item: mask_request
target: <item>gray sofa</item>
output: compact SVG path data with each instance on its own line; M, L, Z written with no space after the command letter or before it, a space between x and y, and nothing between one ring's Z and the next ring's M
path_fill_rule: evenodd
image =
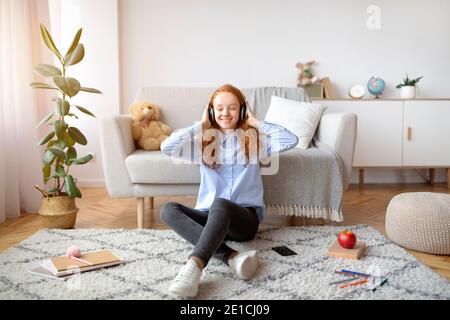
M111 197L128 198L132 197L137 199L137 226L142 229L145 209L145 198L149 198L150 208L153 208L153 196L197 195L200 178L198 165L186 163L174 164L168 156L159 151L146 151L137 149L133 140L131 130L131 115L114 115L101 119L100 138L103 168L107 190ZM135 101L147 100L160 106L162 111L161 120L175 130L186 126L201 118L202 111L208 99L214 88L195 88L145 87L138 90ZM314 139L334 150L340 165L342 190L346 189L350 180L356 136L356 115L347 113L325 113L320 122ZM309 101L301 88L266 87L242 89L250 103L257 118L264 119L269 103L253 100L257 94L276 95L291 99ZM292 177L294 182L290 185L284 181L280 181L279 185L285 185L291 193L308 187L294 184L305 184L312 180L302 177ZM291 157L308 157L308 152L299 153L295 151L285 158L280 157L280 166ZM268 180L264 180L264 189L271 187L278 177L274 176ZM270 186L266 185L266 181L270 181Z

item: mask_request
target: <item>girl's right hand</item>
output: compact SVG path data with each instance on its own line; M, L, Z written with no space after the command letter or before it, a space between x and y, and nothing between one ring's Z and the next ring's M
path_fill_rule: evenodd
M203 111L201 122L202 123L202 127L203 129L207 129L211 127L211 124L209 120L209 115L208 111L209 105L206 105L206 106Z

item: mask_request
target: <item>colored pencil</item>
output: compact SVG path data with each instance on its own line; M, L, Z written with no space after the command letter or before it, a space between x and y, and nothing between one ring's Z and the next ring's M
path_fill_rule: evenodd
M73 256L70 256L69 259L70 259L84 263L89 265L93 265L94 264L90 262L83 259L78 258Z
M380 278L380 276L370 275L372 274L367 274L363 273L350 270L342 269L341 268L341 272L342 272L354 275L358 275L364 277L371 277Z
M338 287L341 288L345 288L350 286L354 286L366 283L369 281L366 279L364 280L363 280L356 282L351 283L340 286Z
M329 283L329 285L333 285L342 283L355 280L361 278L359 277L353 277L355 278L350 278L343 280Z
M349 277L353 277L355 275L348 273L339 271L335 271L333 272L339 274Z

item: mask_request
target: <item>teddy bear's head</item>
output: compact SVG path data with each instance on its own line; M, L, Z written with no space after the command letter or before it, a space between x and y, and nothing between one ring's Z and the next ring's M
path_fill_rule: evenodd
M147 101L141 101L131 105L129 108L129 111L132 115L133 120L136 121L147 119L150 120L159 120L160 118L160 110L158 106Z

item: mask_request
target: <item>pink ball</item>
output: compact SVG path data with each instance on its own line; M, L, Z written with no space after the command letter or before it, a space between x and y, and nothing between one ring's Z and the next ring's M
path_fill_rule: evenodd
M81 252L80 248L74 245L71 245L67 250L66 255L70 257L79 257L81 256Z

